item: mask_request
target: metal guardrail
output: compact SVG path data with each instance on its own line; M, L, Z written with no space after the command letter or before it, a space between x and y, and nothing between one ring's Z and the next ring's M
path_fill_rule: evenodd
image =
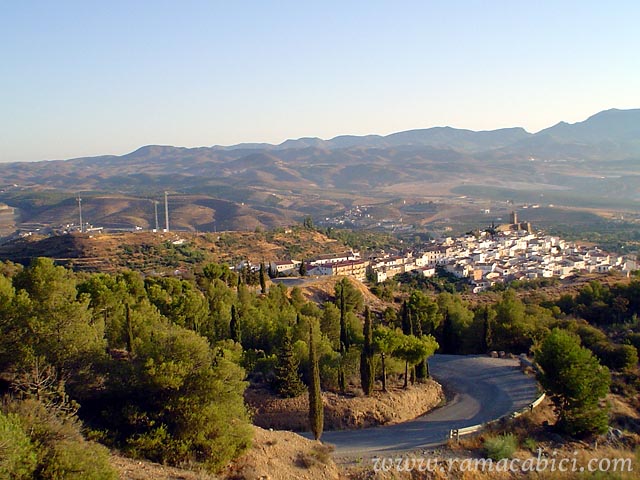
M474 433L499 422L505 419L514 419L526 413L530 412L542 402L546 396L543 392L538 398L521 410L504 415L496 419L485 423L457 429L451 429L449 435L449 439L456 439L457 442L460 436L468 435Z

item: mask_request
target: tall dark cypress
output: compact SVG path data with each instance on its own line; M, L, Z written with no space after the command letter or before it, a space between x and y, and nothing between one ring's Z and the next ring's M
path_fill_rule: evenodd
M264 263L261 263L260 265L259 280L262 294L266 294L266 274L265 270Z
M338 380L340 392L344 394L346 391L346 381L343 363L345 361L345 357L349 347L349 338L346 321L346 310L344 286L340 289L340 350L341 358L338 370Z
M455 333L453 328L453 324L448 310L444 312L442 335L442 343L443 353L448 354L452 354L456 353L456 342Z
M401 308L401 324L402 330L404 335L414 335L414 327L411 310L406 300L405 300ZM405 377L409 374L411 375L411 379L412 383L415 382L416 374L416 370L414 365L412 365L410 371L411 372L407 372L407 368L405 368ZM408 380L405 378L405 385Z
M303 259L300 265L299 270L299 275L301 276L305 276L307 272L305 260Z
M127 332L127 351L132 354L133 350L133 344L134 338L133 327L131 319L130 311L130 307L129 303L125 303L125 316Z
M373 390L374 384L374 369L373 358L374 354L373 343L373 332L371 316L368 306L366 308L365 306L363 332L364 340L360 361L360 367L361 383L362 389L365 395L370 395Z
M484 317L483 328L484 332L482 342L483 351L486 352L491 348L492 344L492 338L493 334L492 330L491 319L489 313L489 307L485 305L484 312Z
M344 286L340 291L340 345L341 353L347 352L349 348L349 336L348 327L346 321L346 316L347 312L346 308Z
M240 320L235 305L232 305L231 308L230 332L230 337L234 342L241 343L241 339Z
M402 330L405 335L413 335L414 333L413 324L410 310L405 299L401 308L401 324Z
M313 327L314 326L310 325L309 340L309 360L310 364L309 385L308 389L309 397L309 416L310 428L316 440L319 440L323 431L324 415L324 411L321 390L318 358L314 340Z

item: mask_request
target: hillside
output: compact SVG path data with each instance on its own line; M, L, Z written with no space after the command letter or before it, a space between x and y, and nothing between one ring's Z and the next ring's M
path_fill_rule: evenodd
M307 138L287 141L279 145L246 144L229 147L199 147L145 146L124 156L104 156L58 161L0 164L0 201L19 209L20 225L59 225L76 221L75 197L81 192L87 221L110 228L154 228L154 201L161 201L165 191L169 191L171 222L175 227L192 231L247 230L285 225L311 214L314 218L330 217L356 205L383 203L397 197L414 196L417 201L442 197L452 203L460 195L495 201L537 201L562 206L637 210L640 206L640 110L607 110L575 124L561 123L532 135L519 127L480 132L444 127L412 130L385 136L340 136L330 140ZM6 228L12 228L7 218L0 220Z
M216 234L172 233L152 233L148 232L101 234L70 234L51 236L29 236L0 245L0 260L9 260L19 263L28 264L32 258L43 256L53 258L58 262L78 269L89 270L112 271L123 268L129 268L145 271L174 269L209 262L234 264L243 260L248 260L255 264L279 260L307 258L320 254L344 251L346 246L315 231L300 228L276 230L264 233L248 232L221 232Z

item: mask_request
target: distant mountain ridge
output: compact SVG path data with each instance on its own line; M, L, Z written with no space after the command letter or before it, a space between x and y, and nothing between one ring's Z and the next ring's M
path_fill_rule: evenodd
M402 146L428 146L440 148L449 148L479 151L501 147L529 137L533 135L519 127L485 131L475 131L450 127L433 127L426 129L418 129L394 133L386 136L374 135L357 136L353 135L341 135L328 140L324 140L316 137L305 137L297 139L289 139L278 145L263 143L254 144L246 143L229 146L215 146L211 148L222 150L275 150L317 148L324 149L365 148L386 148Z
M349 207L358 196L370 199L387 199L405 195L430 196L464 193L469 186L480 186L473 191L493 195L492 189L503 188L507 192L530 189L539 193L555 192L554 203L602 199L603 203L621 205L640 201L640 109L626 110L611 109L574 124L560 123L534 134L517 127L479 132L448 127L409 130L388 135L340 136L327 140L316 138L290 139L278 145L258 144L188 148L158 145L144 146L126 155L89 157L68 160L0 164L0 201L18 209L23 222L44 223L53 218L73 221L69 208L78 192L90 192L94 199L96 222L106 224L149 224L149 203L144 208L130 198L158 198L165 190L181 197L178 224L196 229L225 228L253 228L283 224L305 215L326 217ZM20 193L28 190L63 193L69 201L56 209L44 210ZM123 195L122 208L110 212L98 202L97 196ZM91 208L87 199L82 207Z
M286 140L280 144L258 143L245 143L228 146L213 146L214 149L228 150L245 149L281 150L292 148L318 148L335 149L359 147L364 148L385 148L399 146L429 146L441 148L450 148L467 151L475 152L500 148L525 140L551 137L564 143L572 141L591 143L614 140L619 141L636 141L640 135L640 109L621 110L611 109L595 114L584 121L571 124L562 122L533 134L520 127L505 128L493 130L479 131L449 127L435 127L397 132L385 136L377 135L342 135L326 140L315 137L307 137Z

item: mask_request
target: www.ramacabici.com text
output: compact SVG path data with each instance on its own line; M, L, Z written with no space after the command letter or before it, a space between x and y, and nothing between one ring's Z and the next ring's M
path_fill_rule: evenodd
M587 459L577 459L578 452L573 452L572 456L559 456L556 449L549 455L538 449L536 456L524 459L510 458L495 460L488 458L468 458L406 457L377 457L372 460L374 472L386 472L390 471L405 472L437 472L446 473L455 471L466 472L478 471L485 472L519 472L523 473L532 472L634 472L634 466L631 458L618 458L594 457Z

